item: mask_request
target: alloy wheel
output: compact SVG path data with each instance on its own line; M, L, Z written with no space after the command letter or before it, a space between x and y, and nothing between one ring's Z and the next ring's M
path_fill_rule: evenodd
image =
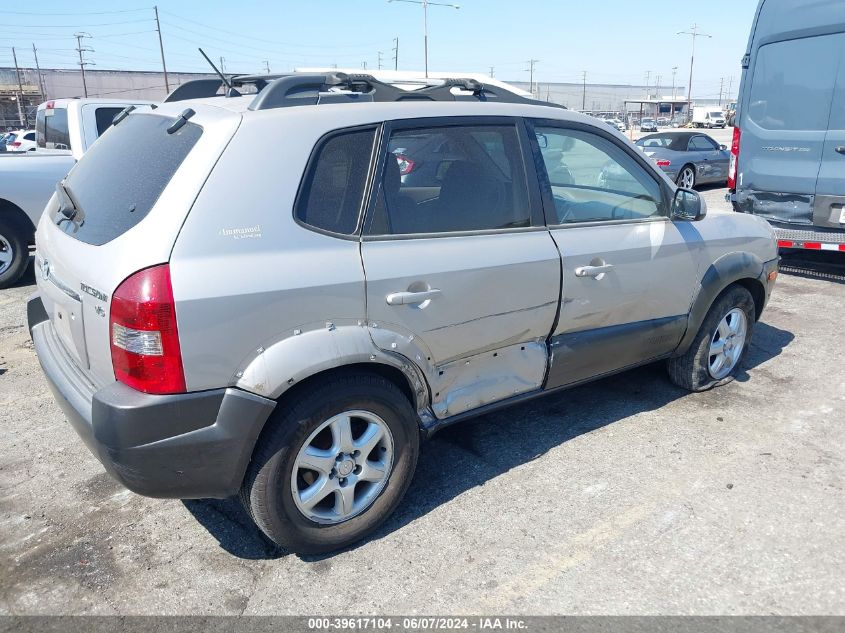
M745 312L739 308L733 308L723 317L711 338L708 357L708 367L710 375L717 380L724 378L736 367L745 345L747 330L747 318Z
M353 410L340 413L323 422L308 438L301 447L294 462L291 480L291 491L295 505L304 516L315 522L325 524L337 524L352 518L366 510L384 489L389 479L393 464L393 438L389 428L383 419L371 412L359 410Z
M1 234L0 235L0 274L4 273L11 267L15 254L10 241Z

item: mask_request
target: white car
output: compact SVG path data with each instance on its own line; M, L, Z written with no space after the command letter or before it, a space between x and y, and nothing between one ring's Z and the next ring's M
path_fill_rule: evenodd
M26 151L31 151L36 149L36 134L35 130L18 130L11 133L15 135L14 141L7 142L7 151L17 152Z

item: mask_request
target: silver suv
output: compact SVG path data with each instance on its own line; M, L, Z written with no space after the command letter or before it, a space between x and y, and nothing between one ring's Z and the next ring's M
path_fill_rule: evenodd
M324 552L349 545L374 530L398 505L413 476L421 439L448 424L645 363L667 360L672 381L695 392L726 382L736 373L777 275L777 248L766 221L742 213L707 213L697 193L678 188L621 134L596 120L470 80L452 80L409 93L367 76L321 74L235 78L224 96L214 96L221 82L186 83L155 110L124 115L76 165L48 204L37 231L36 273L39 292L28 303L29 323L37 354L57 401L79 435L112 475L140 495L179 498L239 496L257 525L272 541L297 552ZM239 95L248 85L258 94Z

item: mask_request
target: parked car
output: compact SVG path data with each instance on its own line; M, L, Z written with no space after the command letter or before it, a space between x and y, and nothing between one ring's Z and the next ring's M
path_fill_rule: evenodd
M31 151L36 149L35 136L35 130L20 130L13 133L13 138L6 143L6 150L9 152L24 152Z
M14 141L16 135L12 132L8 132L6 133L0 134L0 152L7 152L7 143Z
M640 123L640 132L657 132L658 128L655 120L651 118L643 118Z
M669 127L670 123L670 122L669 118L665 117L661 117L657 119L657 123L658 127Z
M845 252L845 86L845 23L842 19L844 3L832 0L768 0L759 4L745 55L731 149L732 155L729 180L732 201L736 210L766 218L772 225L782 247Z
M708 135L689 131L666 131L640 138L636 143L667 175L680 186L689 189L701 184L724 184L727 180L730 158L727 147L718 143Z
M726 119L722 111L709 107L693 107L693 127L698 128L726 128Z
M0 289L10 286L23 275L29 263L29 247L33 242L36 225L57 184L98 137L111 123L116 114L131 104L141 106L149 101L122 101L95 99L65 99L45 102L39 106L36 119L36 130L31 132L33 149L38 146L38 150L24 153L4 152L0 161L0 256ZM15 149L16 140L11 143L10 149Z
M704 390L728 381L738 371L777 274L777 250L765 221L733 212L708 212L697 192L679 189L627 139L587 116L460 78L409 93L368 76L328 73L232 78L234 88L257 84L258 94L224 97L207 81L183 85L155 110L133 112L104 134L58 187L39 223L36 252L38 293L28 303L29 326L38 358L60 408L109 473L133 491L157 497L198 498L239 496L250 517L274 542L297 552L325 552L350 545L374 530L397 507L412 478L422 438L451 423L642 364L666 359L671 380L689 390ZM395 148L413 146L418 163L440 163L437 183L404 182Z

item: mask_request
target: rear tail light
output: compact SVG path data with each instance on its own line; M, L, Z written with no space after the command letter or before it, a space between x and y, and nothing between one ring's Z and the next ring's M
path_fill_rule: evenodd
M21 141L13 141L11 144L12 147L18 147L21 145Z
M413 160L402 154L394 154L398 163L400 171L400 175L404 176L412 172L417 164Z
M737 176L738 170L738 163L741 135L741 131L739 127L734 127L733 131L733 135L730 153L730 160L727 185L729 189L734 190L736 189Z
M110 312L111 354L116 380L145 393L159 394L180 393L186 391L169 266L164 264L142 270L125 279L113 294Z
M670 160L657 160L656 162L659 167L668 167L672 164Z

